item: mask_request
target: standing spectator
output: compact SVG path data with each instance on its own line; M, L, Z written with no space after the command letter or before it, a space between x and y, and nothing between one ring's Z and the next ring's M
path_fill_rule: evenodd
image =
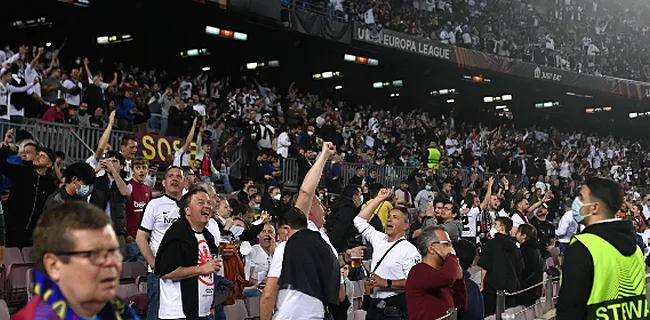
M423 319L439 318L445 316L449 308L456 308L459 314L464 314L467 309L467 292L462 270L448 234L439 226L430 226L423 229L419 239L419 250L422 255L422 262L414 266L408 276L406 283L406 292L409 318L414 320Z
M59 190L51 194L46 200L43 208L43 212L46 212L54 206L70 201L86 201L94 181L95 175L92 167L84 162L78 162L67 167L63 175L65 183Z
M557 319L593 319L604 313L622 319L627 313L627 317L641 319L647 317L646 286L644 257L637 245L636 238L630 221L615 219L615 214L624 202L621 187L616 182L603 178L590 178L581 189L579 194L572 203L572 210L576 221L587 226L582 233L575 236L566 252L562 270L562 280L557 310Z
M382 189L377 196L376 201L364 208L354 220L354 225L362 235L373 247L371 271L367 284L372 290L369 303L368 319L383 319L396 318L400 319L408 317L407 300L405 290L410 270L421 261L421 256L413 245L404 238L409 227L409 216L405 209L396 208L391 211L386 227L386 233L376 231L367 221L382 201L390 199L393 193L393 189ZM384 301L384 308L377 307L380 301Z
M162 240L156 257L155 272L161 278L160 287L160 306L158 317L165 319L206 319L210 316L214 294L215 274L221 269L221 259L212 258L218 251L214 238L206 227L210 218L211 209L211 203L207 193L201 188L193 188L179 200L179 219L170 226Z
M119 287L120 274L122 269L122 259L115 233L110 225L110 219L99 209L86 203L78 202L70 202L57 207L39 221L34 233L34 245L35 267L32 277L34 285L34 296L26 306L11 318L20 320L43 319L59 319L61 313L72 319L119 319L130 320L139 319L128 303L115 296Z
M438 218L438 222L445 230L453 241L460 239L463 229L463 224L460 218L460 210L458 206L454 202L450 201L445 201L439 217Z
M300 135L299 140L300 147L304 149L305 150L316 150L317 145L314 126L309 125L311 126L307 126L306 130Z
M427 183L424 189L418 192L416 196L414 201L415 207L416 208L420 211L424 211L429 204L429 203L433 201L435 197L433 192L432 189L433 189L432 182L427 182Z
M267 211L271 216L275 220L279 219L283 211L283 206L281 201L282 197L281 188L270 186L268 191L263 197L261 207L261 211Z
M135 116L135 114L139 111L135 108L135 104L132 98L134 93L128 88L124 93L124 97L120 103L116 106L118 125L119 129L127 131L133 131L133 123Z
M62 85L64 93L64 97L67 103L70 108L78 108L81 102L82 88L82 84L80 80L80 69L73 68L70 73L70 77L64 81Z
M341 181L342 175L342 170L339 156L335 155L331 161L331 165L328 172L327 179L327 187L329 191L335 194L340 194L342 191Z
M271 116L268 112L263 115L262 122L258 125L260 125L260 129L261 137L259 141L259 145L262 150L266 150L268 152L272 152L272 143L275 137L275 133L276 129L270 124Z
M22 165L9 164L7 160L11 151L9 145L13 140L14 129L10 129L5 135L4 143L0 150L0 173L12 181L12 187L4 211L4 215L7 233L7 247L22 247L31 246L33 231L39 218L43 212L43 208L48 197L57 190L58 184L53 176L48 173L56 159L55 152L47 148L40 149L32 160L23 160Z
M338 252L344 252L349 248L355 246L354 243L360 245L360 243L355 243L356 237L359 233L354 225L353 221L359 212L359 208L362 204L362 192L359 186L352 185L347 185L337 201L333 204L330 214L327 219L326 224L327 235ZM379 207L379 200L373 207Z
M365 175L365 169L362 167L360 167L355 170L355 175L350 178L347 185L354 185L358 187L362 187L364 185Z
M275 239L276 239L275 228L270 224L265 224L263 230L259 235L259 244L252 245L252 250L246 258L246 269L251 272L250 277L255 279L260 283L266 280L273 257L273 255L277 246ZM253 274L250 270L254 270L255 273Z
M27 91L33 87L37 83L37 79L34 80L34 82L28 85L19 87L14 85L10 84L12 80L12 74L11 69L6 69L2 68L2 73L0 79L0 119L10 121L13 112L15 121L22 121L22 117L17 118L15 115L19 113L16 108L12 102L12 97L13 93L22 93Z
M568 248L573 237L578 231L578 224L575 220L573 216L572 207L567 204L566 209L567 210L562 216L559 222L557 230L555 232L559 246L560 253L564 255L564 254Z
M289 130L288 129L284 129L279 135L277 141L277 154L281 156L285 159L288 158L290 149L291 145L292 147L292 142L289 134Z
M63 99L57 99L55 105L47 109L42 118L43 121L61 123L65 123L66 121L64 110L68 108L67 102Z
M523 269L523 259L520 250L517 248L515 240L509 236L512 229L512 220L507 217L497 217L490 231L492 238L484 247L478 262L478 265L482 268L481 289L484 299L485 315L489 316L495 313L496 309L496 296L497 290L504 290L508 292L513 292L521 289L521 280ZM506 296L505 309L516 306L516 302L513 296Z
M520 246L521 254L523 258L524 266L522 273L521 284L521 288L527 288L540 283L543 279L543 274L545 265L545 261L543 260L539 251L539 243L537 237L537 233L534 227L528 223L520 226L515 237ZM541 296L542 292L542 286L538 286L516 296L519 305L523 305L527 307L533 306Z
M549 213L547 204L543 204L537 211L535 215L531 220L531 224L534 226L537 232L540 247L539 247L542 258L545 260L549 257L549 251L555 247L556 237L555 232L555 228L552 223L547 220L548 215Z
M125 165L123 169L127 174L125 180L128 180L132 178L132 161L136 156L138 149L138 140L136 136L132 135L126 135L122 137L120 146L121 150L120 152L123 157L125 161ZM145 179L145 183L152 189L156 182L156 177L157 167L153 166L151 171L147 175ZM110 123L110 117L109 120Z
M208 139L203 140L203 134L207 132L205 131L206 125L206 118L203 118L202 124L196 141L197 147L194 161L200 163L200 169L198 172L201 181L208 183L214 182L220 177L220 173L215 167L213 161L211 157L211 149L212 141Z
M126 225L127 229L126 242L126 254L125 261L145 261L138 248L136 241L137 234L143 214L145 208L152 196L152 189L144 183L146 177L149 171L149 164L147 160L139 156L132 161L133 174L133 178L128 181L128 188L131 193L126 203Z
M484 304L483 297L479 285L471 279L471 276L469 270L474 264L477 254L477 248L475 244L467 240L461 239L454 246L460 265L463 271L463 276L466 284L467 300L467 308L465 313L460 315L461 319L468 320L484 320Z
M164 181L162 183L165 192L161 197L151 200L147 205L144 212L141 223L136 235L136 242L140 252L149 266L149 273L147 277L147 295L148 299L147 320L157 320L160 303L160 277L156 274L152 273L155 266L155 261L159 246L167 230L179 217L178 202L181 198L185 186L182 168L172 166L166 169Z
M132 193L120 174L125 165L124 157L119 153L115 151L109 151L104 155L102 160L100 160L96 170L105 170L106 174L96 178L90 200L90 202L105 210L107 215L110 216L121 246L125 248L127 235L126 222L126 202Z
M174 153L174 157L173 164L174 166L183 167L191 167L191 164L189 154L191 151L191 145L193 140L198 118L195 118L191 127L187 135L183 145Z

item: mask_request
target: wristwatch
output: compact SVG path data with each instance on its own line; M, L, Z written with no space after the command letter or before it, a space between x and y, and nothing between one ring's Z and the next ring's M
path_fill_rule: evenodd
M385 280L387 281L387 288L391 288L392 286L392 280L390 279Z

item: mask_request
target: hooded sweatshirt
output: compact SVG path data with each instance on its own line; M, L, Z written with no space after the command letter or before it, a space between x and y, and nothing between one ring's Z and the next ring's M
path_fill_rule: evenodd
M484 291L495 294L497 290L504 290L507 292L513 292L521 289L521 281L523 270L523 258L514 238L509 237L498 232L493 239L488 241L484 248L477 265L487 271L485 279Z
M570 245L565 254L563 268L563 278L566 279L560 289L560 293L557 310L557 320L568 319L574 320L585 319L585 307L591 292L594 275L594 262L592 257L585 245L578 241ZM602 222L590 225L582 233L590 233L599 236L616 248L624 256L628 257L634 254L637 248L637 243L634 229L631 221L613 220L606 222Z

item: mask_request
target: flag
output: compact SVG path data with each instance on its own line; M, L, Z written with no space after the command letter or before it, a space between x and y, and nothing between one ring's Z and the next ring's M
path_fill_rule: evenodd
M364 15L364 22L369 25L370 24L374 24L375 22L373 11L372 7L371 9L367 10Z

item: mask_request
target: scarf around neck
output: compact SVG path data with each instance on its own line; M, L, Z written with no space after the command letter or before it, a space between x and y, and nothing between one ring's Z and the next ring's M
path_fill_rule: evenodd
M53 281L44 273L38 270L33 270L33 285L32 289L35 296L41 298L43 303L39 304L34 315L34 320L49 320L53 319L68 320L79 320L84 318L78 315L70 306L66 300L57 284ZM139 318L132 308L125 302L116 297L109 301L106 305L97 315L94 319L105 320L139 320ZM57 318L52 318L53 314Z

